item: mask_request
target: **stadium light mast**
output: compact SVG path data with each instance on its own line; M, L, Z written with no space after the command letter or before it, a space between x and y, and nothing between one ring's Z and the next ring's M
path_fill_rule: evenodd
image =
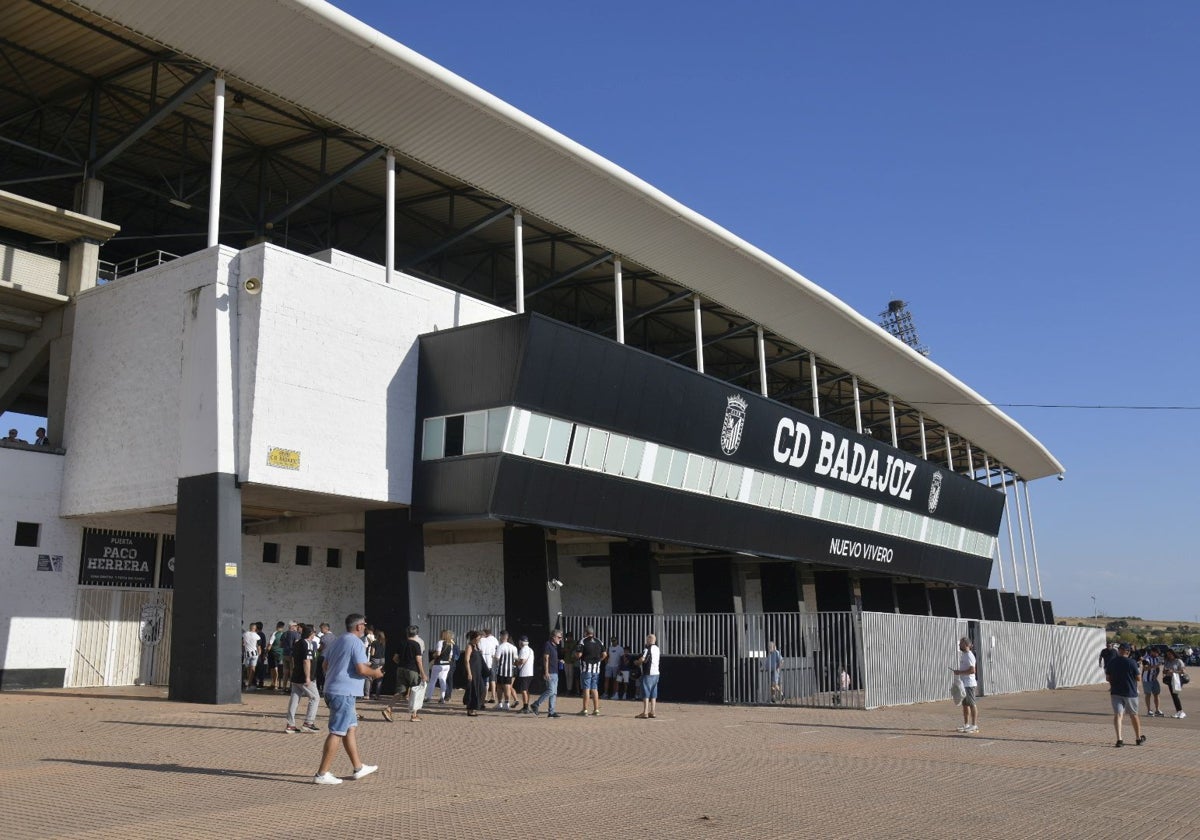
M897 299L889 301L887 309L879 314L879 325L894 337L904 343L923 356L929 357L930 350L921 343L914 324L912 316L905 301Z

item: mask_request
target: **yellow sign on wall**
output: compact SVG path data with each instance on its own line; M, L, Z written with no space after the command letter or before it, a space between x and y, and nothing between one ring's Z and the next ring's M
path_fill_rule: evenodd
M299 470L301 463L301 453L298 451L274 447L269 449L267 459L267 465L280 468L294 470Z

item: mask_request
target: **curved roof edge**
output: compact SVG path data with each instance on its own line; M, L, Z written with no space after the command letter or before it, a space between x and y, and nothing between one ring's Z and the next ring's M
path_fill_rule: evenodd
M928 414L984 449L1025 480L1063 473L1063 465L1027 430L964 383L907 346L796 271L610 161L322 0L207 0L202 4L163 3L159 0L72 0L75 4L480 189L661 274L854 373Z

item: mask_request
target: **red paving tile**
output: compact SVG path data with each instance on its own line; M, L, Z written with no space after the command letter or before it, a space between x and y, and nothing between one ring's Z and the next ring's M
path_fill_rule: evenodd
M324 735L284 734L285 695L247 694L241 706L207 706L167 702L162 688L0 693L0 774L5 838L278 837L510 836L711 838L994 837L1124 837L1141 824L1150 836L1200 837L1200 724L1197 718L1143 720L1148 744L1115 749L1106 690L1097 686L981 699L979 735L955 733L960 716L950 702L872 710L662 705L657 720L636 720L640 704L609 701L598 718L574 716L579 700L564 697L557 720L494 711L467 719L460 704L428 707L419 723L383 721L377 703L363 703L359 739L364 760L382 767L376 775L334 787L311 785ZM346 778L351 770L341 754L333 772Z

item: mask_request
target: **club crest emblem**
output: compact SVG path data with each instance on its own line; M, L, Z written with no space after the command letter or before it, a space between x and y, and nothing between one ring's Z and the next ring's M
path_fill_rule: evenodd
M943 478L943 473L939 471L934 474L931 485L928 501L928 511L930 514L934 513L939 504Z
M742 396L734 394L727 398L727 406L723 421L720 442L722 452L729 457L735 454L739 447L742 439L748 403Z

